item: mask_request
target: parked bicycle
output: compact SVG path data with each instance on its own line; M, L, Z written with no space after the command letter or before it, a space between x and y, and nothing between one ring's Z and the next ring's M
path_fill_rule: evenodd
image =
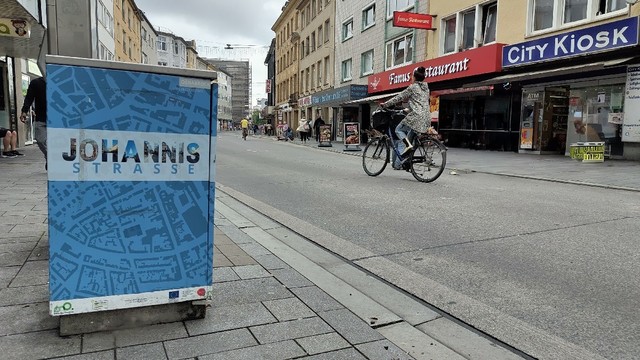
M403 157L394 142L392 135L391 119L395 116L404 117L404 112L400 110L380 108L373 113L372 118L373 128L366 131L370 139L363 152L363 169L370 176L378 176L383 172L390 161L391 148L400 159L406 171L410 171L416 180L423 182L431 182L436 180L444 171L446 164L446 154L447 148L441 143L435 130L431 129L427 133L414 136L411 142L414 148Z

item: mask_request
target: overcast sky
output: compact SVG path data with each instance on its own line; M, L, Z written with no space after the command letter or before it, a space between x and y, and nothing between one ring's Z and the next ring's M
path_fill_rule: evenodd
M265 81L267 73L264 61L267 51L272 39L275 35L271 29L272 25L281 13L281 9L286 0L187 0L177 1L135 0L137 5L145 14L154 27L164 31L168 30L188 41L195 40L198 47L199 56L204 57L251 59L253 88L251 106L255 105L255 99L266 97L265 90ZM233 50L224 50L225 44L259 45L239 47Z

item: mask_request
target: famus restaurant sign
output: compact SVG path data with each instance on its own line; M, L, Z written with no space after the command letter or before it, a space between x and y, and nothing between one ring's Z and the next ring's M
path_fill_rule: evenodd
M424 66L426 70L425 82L435 82L483 74L497 72L501 70L501 55L503 44L494 44L470 50L461 52L401 67L372 75L368 77L368 94L406 87L413 81L413 73L414 69L420 66Z
M510 67L582 55L638 45L638 17L633 17L596 26L573 31L507 46L503 47L503 54L502 67Z
M408 12L404 12L394 11L393 16L393 26L398 27L410 28L425 29L429 30L432 29L433 18L432 15L426 14L421 14Z

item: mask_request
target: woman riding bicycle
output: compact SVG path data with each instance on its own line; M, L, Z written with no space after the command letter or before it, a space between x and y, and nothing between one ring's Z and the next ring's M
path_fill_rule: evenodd
M413 71L414 82L399 94L380 105L384 108L387 108L404 101L408 100L408 107L405 111L407 115L396 128L395 131L401 141L397 143L403 157L413 149L411 142L414 132L421 133L426 133L431 124L429 93L428 85L424 80L426 76L426 71L424 67L418 67ZM404 151L402 151L401 144L405 147Z

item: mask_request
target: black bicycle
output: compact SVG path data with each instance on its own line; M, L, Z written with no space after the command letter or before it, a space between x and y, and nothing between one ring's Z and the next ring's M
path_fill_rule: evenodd
M391 124L393 117L404 117L403 110L381 109L375 111L372 116L373 128L366 131L370 139L363 152L363 169L370 176L380 175L385 169L390 160L391 148L400 159L405 170L410 171L416 180L423 182L431 182L436 180L444 171L446 164L446 153L447 149L440 141L436 132L432 129L427 133L414 136L411 142L414 148L403 157L394 143L391 131L393 131Z

